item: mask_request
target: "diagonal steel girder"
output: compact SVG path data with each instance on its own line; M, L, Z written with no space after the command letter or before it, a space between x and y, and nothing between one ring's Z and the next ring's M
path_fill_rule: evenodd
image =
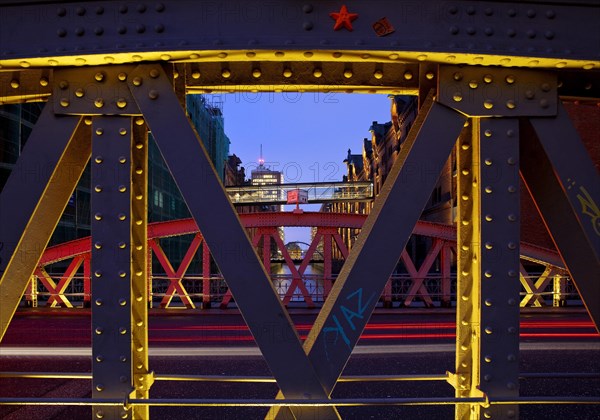
M21 298L43 252L83 172L91 154L90 128L82 122L82 118L75 117L55 116L51 104L47 104L32 132L14 169L9 177L0 197L0 300L0 342L4 335Z
M435 103L431 94L423 106L377 199L339 275L304 344L304 349L329 395L332 391L372 313L389 277L392 273L449 155L466 121L466 116ZM286 409L272 408L268 416L286 417Z
M253 249L249 239L223 187L197 134L191 126L163 69L158 65L140 65L130 76L128 82L133 95L178 186L197 224L210 247L213 256L235 297L240 310L280 388L287 398L320 399L328 396L303 350L300 339L290 317L278 296L264 268ZM321 418L339 418L335 407L317 407L304 411ZM295 418L303 418L303 410L292 408Z
M600 177L576 130L570 121L564 107L559 104L557 117L553 118L530 118L528 122L522 122L522 129L530 134L521 140L522 165L520 169L522 177L567 268L596 327L600 332Z

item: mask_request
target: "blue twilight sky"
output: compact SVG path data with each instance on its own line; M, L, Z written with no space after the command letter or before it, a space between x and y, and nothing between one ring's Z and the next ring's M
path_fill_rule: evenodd
M343 162L350 147L355 154L362 153L362 138L370 138L369 128L373 121L386 122L390 120L390 99L385 95L330 93L300 93L294 92L272 93L245 93L210 96L214 104L221 100L225 121L225 131L231 141L230 154L234 153L240 158L248 176L258 162L261 143L266 166L283 172L285 182L312 182L341 181L347 169ZM286 229L286 242L294 240L308 241L309 233L298 229ZM318 210L318 206L304 206L305 210Z

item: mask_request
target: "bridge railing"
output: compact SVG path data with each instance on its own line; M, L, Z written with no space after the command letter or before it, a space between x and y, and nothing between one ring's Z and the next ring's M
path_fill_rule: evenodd
M410 292L415 280L407 274L395 274L390 277L388 284L381 296L381 302L388 306L411 307L430 306L435 307L444 306L443 302L456 302L456 278L454 273L449 279L437 274L429 275L422 279L425 290ZM85 302L90 300L91 294L85 284L89 279L82 275L75 275L67 287L59 295L61 299L56 299L56 293L49 292L34 275L23 297L23 302L30 306L67 306L80 307L85 306ZM581 300L575 286L569 277L564 275L555 275L545 286L532 292L523 287L521 291L521 306L550 307L559 307L569 305L582 305ZM205 296L204 285L205 279L210 282L210 302L221 305L228 292L227 286L221 274L212 274L207 279L200 274L191 274L183 277L181 281L185 292L184 296L194 302L201 302ZM301 278L314 303L322 304L326 297L326 290L324 286L324 276L317 274L304 274ZM152 284L149 302L149 307L159 307L162 300L169 292L170 278L161 274L152 276ZM281 299L285 297L293 280L292 274L275 274L271 276L274 287ZM289 301L300 305L305 302L303 294L296 288ZM181 296L173 294L173 300L164 308L181 307ZM538 280L541 274L534 273L526 277L532 282ZM426 297L430 298L434 305L429 305ZM336 274L330 279L335 282ZM52 277L60 275L49 273ZM449 288L443 282L449 282ZM236 304L232 298L231 304ZM64 305L66 301L71 305Z

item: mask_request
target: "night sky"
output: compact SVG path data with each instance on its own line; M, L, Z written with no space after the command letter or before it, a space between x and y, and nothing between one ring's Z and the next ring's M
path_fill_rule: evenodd
M347 169L343 162L350 147L355 154L362 154L362 139L371 137L369 129L373 121L384 122L390 121L390 99L385 95L330 93L299 93L295 92L273 93L245 93L209 96L215 105L221 101L225 119L225 131L231 140L230 154L235 153L242 161L248 178L252 169L256 167L262 143L265 165L274 170L283 171L284 182L314 182L341 181ZM287 229L286 242L293 240L303 240L308 242L308 233L301 229ZM318 210L319 205L303 206L305 210Z

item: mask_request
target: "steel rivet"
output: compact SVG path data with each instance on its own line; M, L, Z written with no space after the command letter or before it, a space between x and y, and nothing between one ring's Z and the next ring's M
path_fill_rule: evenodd
M491 278L492 276L492 272L489 270L487 270L484 272L484 276L487 278Z
M413 73L409 71L406 71L404 74L404 79L407 80L411 80L413 77Z
M95 189L95 192L100 193L103 189L101 185L96 185L94 189Z
M432 80L435 76L436 75L432 72L428 72L426 73L426 77L428 80Z
M95 219L99 221L100 220L102 220L102 216L103 217L101 213L96 213L94 217L95 217Z
M118 188L118 191L122 193L126 192L127 190L126 186L122 185L121 184Z
M136 168L135 171L135 173L139 175L143 174L143 169L141 168Z
M96 299L95 302L97 306L102 306L103 304L103 300L101 299Z
M105 76L106 75L102 72L97 72L94 77L96 81L100 82L104 80Z
M94 246L95 246L96 249L101 249L102 247L102 243L100 242L96 242Z
M492 379L492 375L488 374L484 376L484 380L487 382L490 382Z
M493 248L493 244L490 242L486 242L485 244L485 248L488 249L488 250Z
M125 99L123 98L119 98L116 103L118 108L122 109L126 107L127 103Z
M124 299L119 299L119 301L118 301L120 306L125 306L127 305L127 301Z
M75 96L79 98L82 98L84 95L85 94L83 89L82 88L78 88L75 92Z
M514 362L516 360L516 356L512 354L510 354L507 356L507 360L511 362Z
M288 78L292 76L292 72L289 68L285 68L287 69L284 69L283 74L284 77Z
M160 74L158 70L156 69L152 69L149 74L151 78L157 78L159 75Z
M83 28L79 27L78 26L75 30L75 34L80 37L81 35L82 37L85 33L85 30Z
M343 74L345 78L351 78L353 76L353 72L351 70L347 69L348 70L345 70Z
M119 328L119 332L121 335L125 335L127 333L127 329L123 327L121 327Z
M484 131L484 135L487 137L491 137L492 135L492 130L488 129Z
M127 361L127 357L125 355L121 355L119 358L120 362L125 363Z
M104 104L104 102L102 98L98 98L94 101L94 105L98 108L102 108Z
M488 99L484 101L484 108L488 109L492 109L493 107L493 101L489 99Z
M484 190L485 192L489 194L492 193L492 189L491 186L486 186Z
M120 242L119 241L118 246L121 249L125 249L126 247L126 243L124 242Z
M507 329L508 333L513 334L517 333L516 332L516 328L513 326L512 326Z
M148 96L149 98L153 100L157 99L159 95L158 91L154 90L150 90Z
M487 222L491 222L493 220L493 216L491 214L487 214L486 216L485 214L485 219Z
M473 80L469 81L469 87L472 89L476 89L478 86L478 82L476 80Z
M102 410L98 410L96 413L96 417L100 419L104 418L104 412Z
M462 94L459 92L455 92L453 96L453 100L456 102L458 102L462 101Z
M95 159L95 163L100 164L103 162L103 157L101 156L96 156Z
M104 390L104 385L102 384L97 384L96 386L96 390L100 392Z
M516 300L513 298L509 298L507 302L509 306L515 306L516 304Z
M144 349L144 347L142 346L140 346L136 348L137 352L142 352Z
M508 216L508 220L512 222L516 221L517 219L515 215L513 214L509 214Z
M40 77L39 84L44 87L47 86L48 86L49 82L47 78L42 77L41 79Z
M490 158L486 158L484 161L485 165L487 166L491 166L492 164L492 160Z
M84 120L84 124L89 126L92 125L92 118L88 117L85 117Z
M508 109L512 109L516 108L516 102L515 104L514 100L509 100L506 102L506 106Z
M382 79L383 77L383 72L379 70L378 70L374 72L373 75L375 79Z
M545 108L544 109L549 107L549 104L547 100L545 99L541 99L539 103L541 108Z
M485 362L490 363L492 360L491 356L489 355L485 355L484 358Z
M492 418L492 416L490 412L489 411L485 411L484 414L484 418Z
M67 81L63 80L64 81L59 82L59 87L61 90L65 90L69 87L69 83Z
M303 23L303 26L304 30L308 31L312 30L314 26L312 22L308 21L307 21Z
M514 250L515 248L516 250L516 244L513 242L509 242L507 245L508 249Z
M321 69L319 68L315 68L313 71L313 76L317 78L320 78L322 75L323 74Z
M466 143L462 143L461 145L461 148L464 150L469 150L470 146L470 144L465 142Z
M141 86L142 84L142 80L144 80L140 77L137 76L133 78L132 82L134 86Z
M493 332L491 327L490 326L486 326L488 327L485 327L485 333L488 334L492 334L492 332Z
M121 222L122 221L126 220L126 215L123 213L119 213L118 218Z
M462 175L467 176L470 174L470 170L468 169L464 169L461 171Z
M119 277L123 278L126 277L127 273L124 271L122 270L118 272Z
M505 79L507 84L513 84L515 81L515 77L512 75L507 75Z
M485 301L485 305L489 307L493 306L492 305L492 300L490 299L486 299Z
M118 160L120 164L124 164L128 161L127 160L124 156L120 156Z
M97 362L101 363L104 359L105 358L101 355L97 355L96 358L95 358Z
M95 277L100 278L102 275L102 271L100 270L96 270L94 273Z
M508 276L511 277L515 277L517 276L517 272L514 270L509 270L508 272Z
M221 73L221 74L223 78L227 78L231 77L231 73L229 69L223 69Z
M60 101L60 105L63 107L68 107L70 103L68 99L64 98L63 97Z
M515 418L516 414L517 413L513 410L508 410L507 413L507 417L510 418Z
M14 79L12 81L11 79L10 86L15 89L19 88L20 84L18 80Z
M508 192L512 193L516 192L516 187L511 185L511 186L508 187Z
M98 327L95 329L95 333L98 335L101 335L103 332L104 331L102 327Z

